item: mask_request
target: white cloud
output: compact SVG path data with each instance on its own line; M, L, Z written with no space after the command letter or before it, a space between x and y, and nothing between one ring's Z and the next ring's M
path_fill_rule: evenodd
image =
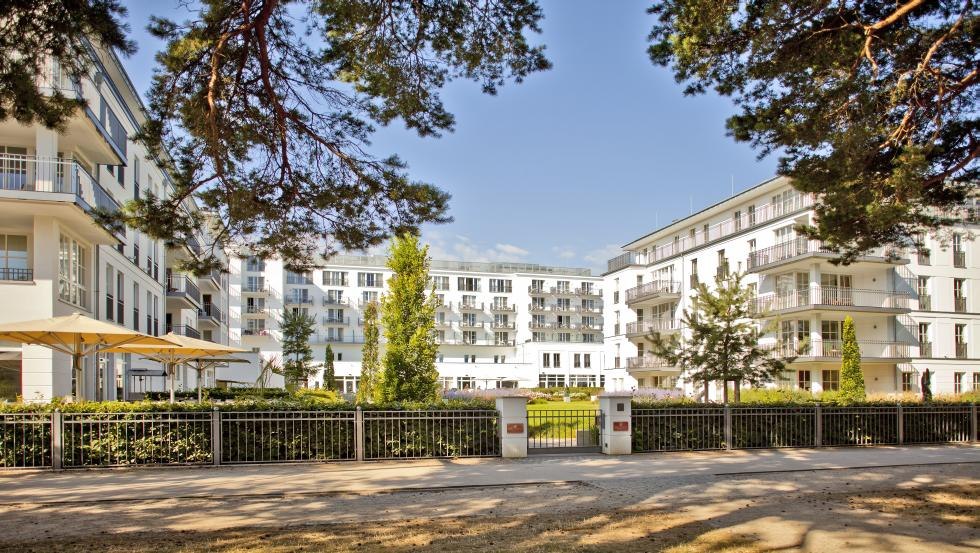
M616 244L607 244L607 245L591 250L581 257L592 266L597 269L606 270L608 260L623 253L621 246Z
M495 245L495 248L498 252L513 256L522 257L526 256L530 253L527 250L511 244L503 244L499 243Z
M556 246L551 249L559 259L568 260L577 258L577 253L572 247L568 246Z
M498 243L490 246L476 242L468 237L460 235L455 235L448 237L437 231L429 231L423 237L423 242L429 245L429 254L432 259L443 260L459 260L484 262L497 261L525 261L531 252L514 244Z

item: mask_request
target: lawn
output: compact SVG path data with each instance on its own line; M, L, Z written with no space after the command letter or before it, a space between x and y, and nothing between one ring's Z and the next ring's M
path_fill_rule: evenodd
M568 410L598 410L598 402L585 401L573 401L566 403L562 401L554 402L550 401L544 404L527 404L528 411L545 411Z
M538 443L542 447L547 445L560 446L577 445L578 430L591 430L596 434L591 441L596 443L598 438L595 417L598 406L598 402L580 401L565 402L561 401L528 405L528 433L534 447L534 440L544 440L549 443ZM560 415L564 411L568 411L566 415Z

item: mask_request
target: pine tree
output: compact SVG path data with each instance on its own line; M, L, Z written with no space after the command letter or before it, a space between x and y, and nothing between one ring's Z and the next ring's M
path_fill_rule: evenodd
M842 331L842 363L840 375L840 390L839 395L843 400L856 402L865 400L866 395L865 384L861 367L861 359L860 350L857 342L853 319L848 315L844 321Z
M337 390L336 379L334 364L334 354L331 345L328 344L325 349L325 361L323 366L324 370L323 377L323 385L324 389L332 391Z
M435 293L427 294L429 266L428 246L420 246L418 236L407 234L393 239L389 255L388 266L394 273L388 284L388 292L381 298L382 324L387 341L383 359L383 370L380 386L380 401L429 401L438 398L438 374L435 364L437 349L433 330L436 301Z
M742 286L740 274L732 274L716 279L714 290L709 288L706 283L699 284L692 310L684 310L683 323L691 333L684 341L677 335L664 336L658 333L651 335L652 353L680 367L688 380L704 385L706 392L710 381L724 382L724 401L728 403L728 382L735 382L736 402L741 383L758 385L769 382L785 370L785 362L770 356L768 352L759 347L758 342L763 332L753 323L750 305L753 298L751 289Z
M286 310L280 320L280 329L282 333L281 341L283 361L281 371L288 387L305 386L309 377L313 374L315 368L312 364L314 357L309 341L314 329L315 319L297 310Z
M357 393L357 402L362 403L370 403L378 400L380 382L380 346L379 342L380 334L378 323L378 302L369 302L365 308L364 313L364 343L362 347L361 373Z

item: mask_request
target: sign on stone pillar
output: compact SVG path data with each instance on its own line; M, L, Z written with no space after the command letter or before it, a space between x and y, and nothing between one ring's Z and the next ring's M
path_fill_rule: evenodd
M497 397L496 406L500 416L500 425L501 455L505 458L520 458L527 457L528 446L527 421L527 398L522 396L512 396L508 397Z
M626 455L632 453L632 424L631 405L632 397L628 395L601 395L599 399L602 423L601 433L602 453L612 455Z

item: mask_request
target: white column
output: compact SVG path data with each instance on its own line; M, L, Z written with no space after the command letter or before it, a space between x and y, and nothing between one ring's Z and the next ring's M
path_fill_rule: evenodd
M508 396L496 398L496 407L500 414L501 448L501 455L505 458L520 458L527 457L528 444L527 421L527 398L522 396Z
M610 455L626 455L631 454L632 423L631 418L631 395L600 395L599 402L602 418L601 439L602 453Z

